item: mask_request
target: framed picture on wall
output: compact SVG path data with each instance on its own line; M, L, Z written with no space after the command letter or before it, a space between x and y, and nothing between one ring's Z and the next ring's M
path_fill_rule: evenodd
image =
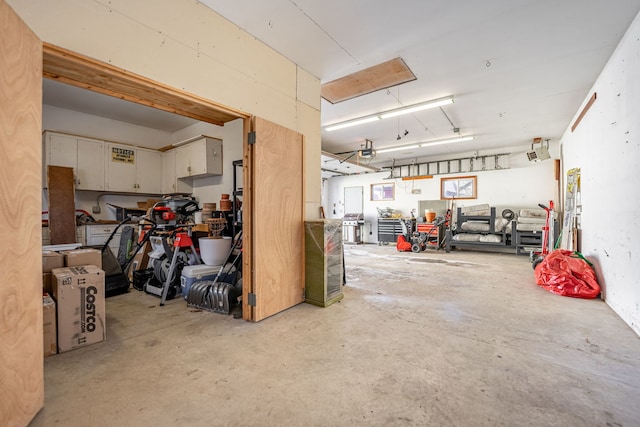
M383 183L381 184L371 184L371 201L385 201L394 200L395 184L393 183Z
M477 176L460 176L462 177L446 178L441 178L441 200L452 199L473 199L477 198Z

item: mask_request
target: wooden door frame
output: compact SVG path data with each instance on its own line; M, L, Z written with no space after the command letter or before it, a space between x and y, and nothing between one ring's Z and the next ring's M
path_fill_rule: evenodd
M251 268L252 251L251 246L252 226L250 221L252 205L251 198L251 181L252 171L250 163L248 136L251 128L251 115L188 92L183 91L114 66L43 41L43 77L78 87L197 120L221 126L228 122L239 118L243 119L243 191L245 196L243 200L244 221L243 228L243 320L254 320L254 312L247 302L247 295L253 291L253 278Z

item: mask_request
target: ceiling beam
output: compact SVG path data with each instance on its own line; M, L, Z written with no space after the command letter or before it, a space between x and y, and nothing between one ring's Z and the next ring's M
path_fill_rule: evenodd
M249 114L222 105L190 93L163 84L114 66L51 44L43 42L43 76L47 78L117 98L209 123L220 125L238 118L248 118Z

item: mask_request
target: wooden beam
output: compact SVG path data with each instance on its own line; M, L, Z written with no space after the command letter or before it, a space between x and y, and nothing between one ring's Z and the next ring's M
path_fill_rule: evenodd
M580 114L571 128L571 131L574 132L574 131L577 127L597 98L597 94L595 91L592 96L582 110Z
M222 105L190 93L182 91L114 66L65 49L45 42L43 46L43 77L118 98L198 120L218 125L240 118L248 118L249 114Z

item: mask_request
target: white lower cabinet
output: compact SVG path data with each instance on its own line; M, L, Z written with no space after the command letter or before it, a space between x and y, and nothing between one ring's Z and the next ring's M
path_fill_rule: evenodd
M100 246L104 244L118 224L89 224L76 227L76 242L81 244L84 246ZM114 255L117 257L122 231L125 226L122 226L114 236L110 242L109 247ZM46 246L50 245L50 235L48 227L42 227L42 245Z
M117 226L117 224L89 224L84 226L85 228L83 245L87 246L94 246L103 245ZM124 227L123 225L114 236L110 242L109 247L114 255L117 257L121 234Z

